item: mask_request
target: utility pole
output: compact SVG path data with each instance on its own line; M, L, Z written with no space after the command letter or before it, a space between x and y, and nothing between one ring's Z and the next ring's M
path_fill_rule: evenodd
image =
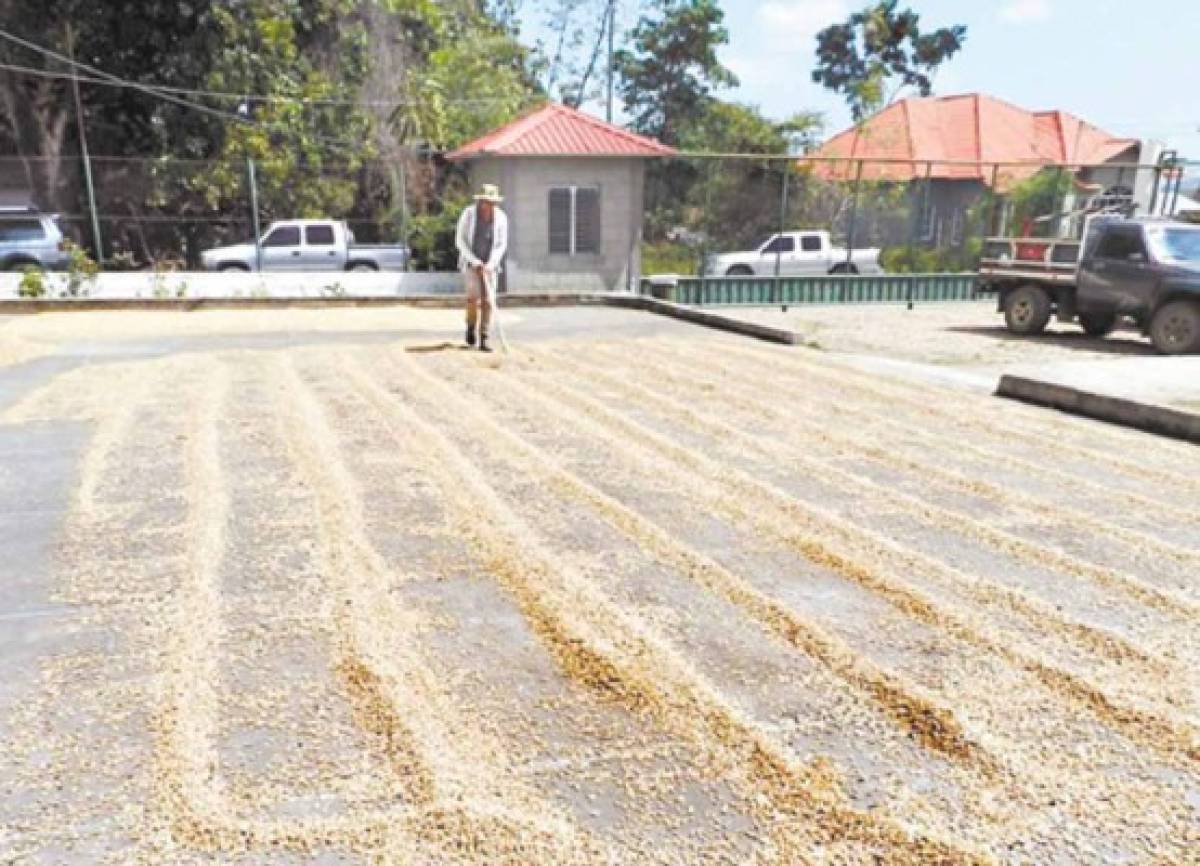
M251 210L252 228L254 237L255 251L256 272L262 273L262 250L256 170L253 158L247 158L248 179L251 203Z
M607 18L608 16L608 27L607 92L606 122L613 123L613 99L614 77L614 41L616 0L609 0Z
M95 253L95 258L98 263L103 261L103 243L96 203L94 185L87 142L86 129L77 74L75 64L73 28L68 20L66 27L68 54L71 64L71 79L75 106L81 155L83 163L86 191L88 199Z

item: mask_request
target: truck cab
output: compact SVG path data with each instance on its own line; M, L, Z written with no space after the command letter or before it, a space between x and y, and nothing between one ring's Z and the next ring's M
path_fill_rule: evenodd
M1088 220L1082 240L992 239L987 242L980 268L980 291L995 291L1009 330L1020 334L1040 334L1054 314L1061 321L1077 321L1089 335L1108 335L1122 320L1133 322L1163 354L1200 353L1200 226L1153 218L1133 219L1097 216Z
M372 271L407 270L409 251L405 245L361 245L356 243L353 233L344 221L328 220L288 220L271 223L256 244L252 242L206 250L200 256L206 270L227 271L258 271L260 260L262 271Z
M850 254L844 249L833 246L829 233L821 230L806 230L772 234L752 250L713 254L706 257L705 274L734 277L757 276L793 276L835 274L877 274L882 272L879 262L880 249L859 249Z

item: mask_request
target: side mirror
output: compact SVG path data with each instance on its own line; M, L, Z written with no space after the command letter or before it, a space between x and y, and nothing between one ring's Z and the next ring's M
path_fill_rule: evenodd
M1128 260L1130 263L1141 264L1145 263L1147 259L1145 254L1141 252L1133 252L1128 255Z

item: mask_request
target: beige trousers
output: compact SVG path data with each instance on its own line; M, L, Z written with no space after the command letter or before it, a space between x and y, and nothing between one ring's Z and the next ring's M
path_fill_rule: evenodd
M491 305L484 276L474 268L468 268L464 273L464 279L466 294L466 319L468 328L474 328L478 325L480 336L487 336L491 318ZM495 279L494 274L491 279Z

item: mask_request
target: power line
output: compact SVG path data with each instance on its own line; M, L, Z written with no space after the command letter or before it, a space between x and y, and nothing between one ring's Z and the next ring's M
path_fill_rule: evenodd
M164 93L243 101L312 105L352 105L376 107L395 107L420 104L411 100L367 100L301 97L183 88L156 84L147 86ZM73 75L0 62L0 69L26 75L50 79L71 80ZM96 85L129 89L137 87L135 82L122 80L116 81L79 75L78 81ZM454 104L494 104L507 101L505 98L450 99L442 101Z
M279 130L294 133L289 127L277 124L265 124L232 112L212 108L203 104L184 99L151 86L125 79L90 65L75 60L4 30L0 28L0 37L34 52L54 59L74 69L82 69L103 79L102 83L110 83L127 87L168 102L226 121L268 132ZM337 147L348 148L357 146L362 143L331 139L321 136L313 136L317 140Z

